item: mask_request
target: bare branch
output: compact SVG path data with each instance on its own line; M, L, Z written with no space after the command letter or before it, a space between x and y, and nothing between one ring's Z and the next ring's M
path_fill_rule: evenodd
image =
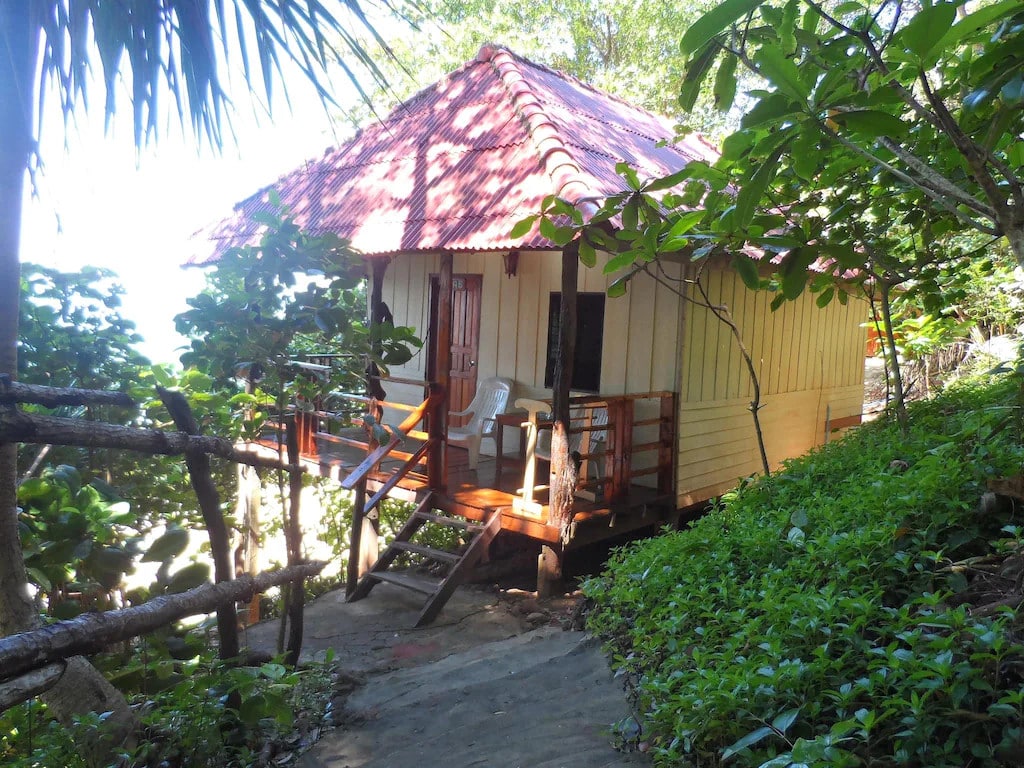
M63 406L94 405L110 405L134 409L137 405L127 393L102 390L95 390L72 388L65 388L26 384L12 380L9 375L3 373L0 377L0 403L30 403L52 408Z

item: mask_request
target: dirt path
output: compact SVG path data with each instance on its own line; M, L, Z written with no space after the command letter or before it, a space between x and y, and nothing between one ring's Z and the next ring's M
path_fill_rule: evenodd
M538 768L595 768L650 765L643 755L614 751L608 726L629 714L622 687L613 679L597 643L582 632L564 630L576 603L567 597L539 603L527 593L460 588L434 625L418 630L411 628L421 605L413 594L382 584L365 600L348 605L339 591L326 595L307 607L305 656L314 657L331 647L342 670L366 681L345 701L345 725L329 733L298 761L301 768L465 768L480 766ZM272 647L276 637L276 621L248 629L248 643L253 647Z

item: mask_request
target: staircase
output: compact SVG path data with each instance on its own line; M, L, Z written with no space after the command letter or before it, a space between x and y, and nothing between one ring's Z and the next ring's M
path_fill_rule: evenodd
M464 581L473 567L486 555L489 545L500 530L500 513L495 511L481 524L463 518L439 513L434 510L434 493L429 494L419 503L394 540L384 551L373 566L361 578L348 600L355 601L366 597L377 583L386 582L425 595L427 600L414 626L420 627L432 622L459 585ZM413 540L417 533L445 529L456 532L469 540L457 551L439 549ZM401 554L410 554L422 560L432 562L443 575L434 578L389 570Z

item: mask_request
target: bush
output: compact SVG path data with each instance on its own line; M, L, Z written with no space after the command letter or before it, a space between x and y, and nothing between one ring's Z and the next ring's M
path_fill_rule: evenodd
M1022 728L1024 650L1015 631L1016 612L1006 607L987 618L971 615L971 603L992 601L1000 588L1011 590L1015 579L997 572L1001 558L1019 548L1021 534L1012 504L983 514L977 508L989 478L1020 473L1023 456L1011 381L964 386L912 410L912 435L904 440L892 424L875 423L788 465L772 478L744 485L688 531L663 536L618 551L603 576L586 584L583 590L597 602L589 626L606 639L616 668L630 680L645 740L659 765L812 766L996 766L1017 760L1024 743Z

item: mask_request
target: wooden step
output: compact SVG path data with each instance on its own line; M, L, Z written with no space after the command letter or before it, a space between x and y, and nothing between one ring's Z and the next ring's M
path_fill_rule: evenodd
M419 519L447 527L463 529L471 533L476 534L484 530L484 525L459 518L456 518L425 511L418 511L413 514Z
M369 577L379 581L393 584L397 586L429 596L434 595L438 590L440 582L423 577L410 575L404 572L378 571L367 573L364 578Z
M392 545L397 549L408 553L421 555L437 562L450 563L456 563L461 559L461 555L451 552L430 547L413 542L403 541L395 541Z

